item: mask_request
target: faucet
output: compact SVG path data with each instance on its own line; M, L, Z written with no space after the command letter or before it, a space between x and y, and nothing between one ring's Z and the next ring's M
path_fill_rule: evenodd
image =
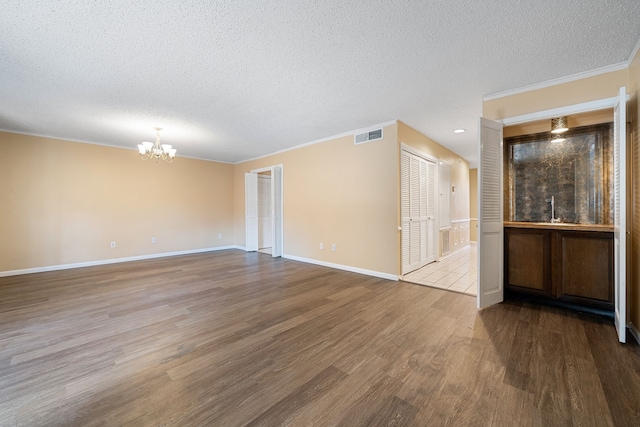
M557 223L561 222L560 219L556 218L555 217L555 197L553 196L552 195L550 199L545 199L546 202L551 204L551 217L550 222L553 223Z

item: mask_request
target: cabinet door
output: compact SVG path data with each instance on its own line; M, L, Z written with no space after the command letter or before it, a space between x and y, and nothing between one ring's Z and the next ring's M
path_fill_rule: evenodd
M552 296L551 263L551 234L550 230L516 229L506 229L506 252L506 266L505 273L509 289L519 292L547 296Z
M558 238L558 264L557 296L563 300L600 306L604 308L612 308L613 304L613 236L609 233L582 232L584 233L561 233Z

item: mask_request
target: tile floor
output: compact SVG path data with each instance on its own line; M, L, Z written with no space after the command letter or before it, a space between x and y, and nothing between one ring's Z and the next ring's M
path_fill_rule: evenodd
M464 249L440 261L436 261L406 275L404 275L402 280L413 283L454 291L471 295L477 295L477 243L471 242L470 247Z

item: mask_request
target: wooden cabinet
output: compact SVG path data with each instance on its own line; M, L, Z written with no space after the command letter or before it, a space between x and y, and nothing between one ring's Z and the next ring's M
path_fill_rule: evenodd
M513 229L507 228L505 232L505 283L512 288L518 288L524 292L545 296L552 296L551 263L551 231L535 229Z
M507 292L553 299L570 303L613 310L613 233L606 231L581 231L573 229L517 228L505 227L505 283Z

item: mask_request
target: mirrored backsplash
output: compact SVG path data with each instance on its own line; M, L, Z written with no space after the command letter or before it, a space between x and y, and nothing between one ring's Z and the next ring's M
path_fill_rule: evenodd
M504 142L505 156L505 220L531 222L551 222L553 212L556 222L588 224L611 224L613 220L613 203L612 199L613 183L613 127L610 123L571 129L563 134L566 139L561 142L551 142L551 136L549 132L505 138Z

